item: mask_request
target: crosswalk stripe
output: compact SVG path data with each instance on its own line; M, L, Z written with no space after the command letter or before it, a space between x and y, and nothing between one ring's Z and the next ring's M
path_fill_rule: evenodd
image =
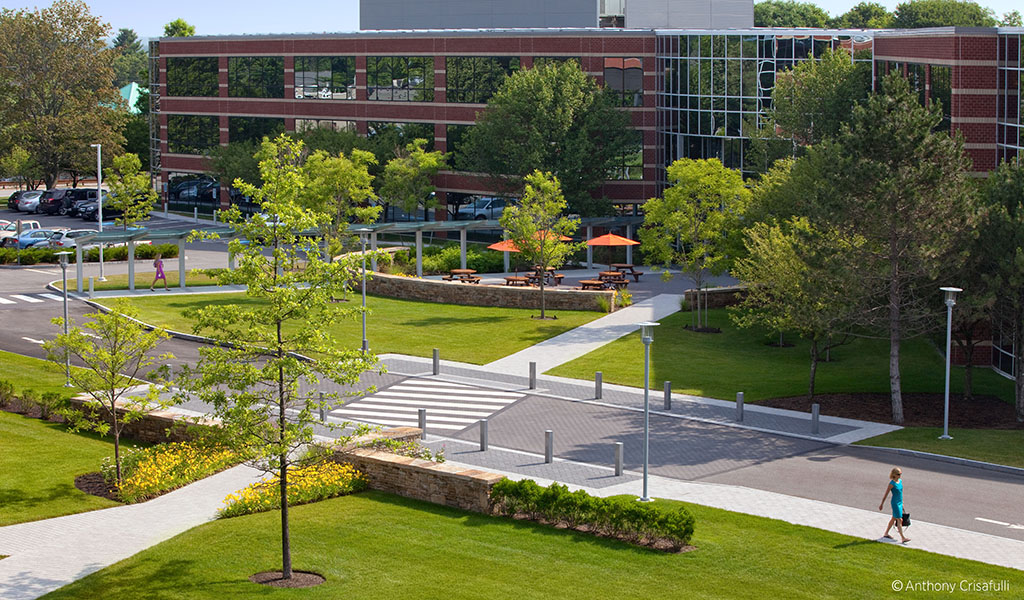
M487 416L494 411L480 411L456 410L449 408L438 408L431 405L421 405L420 408L427 408L430 414L476 416L482 418ZM407 414L410 410L408 406L394 406L381 403L371 402L363 408L371 408L377 411L386 411L397 412Z
M388 388L390 390L406 390L427 393L431 393L442 392L454 395L469 395L499 398L519 398L523 394L516 392L507 392L468 387L453 387L429 386L418 383L413 384L408 382L404 382Z
M357 410L351 409L341 409L332 412L331 414L354 416L371 416L387 418L400 418L404 415L385 411L381 411L374 409L361 409ZM437 421L455 423L474 423L480 419L445 416L435 416L428 410L428 422L432 422Z
M357 416L349 416L347 419L389 426L401 426L418 427L418 419L394 419L368 418ZM458 430L464 429L465 425L457 425L441 423L433 423L428 418L428 428L433 429Z
M59 301L63 301L63 297L52 294L46 293L40 293L39 296L52 300ZM69 300L71 300L70 296L69 295Z
M441 392L432 394L428 394L409 392L402 393L401 390L393 391L393 388L389 388L374 395L374 397L414 398L445 400L456 400L470 402L475 402L494 405L499 407L514 401L519 398L497 399L473 396L460 396L448 395Z
M11 297L25 302L34 303L41 303L44 301L30 296L22 295L11 295Z
M2 297L0 297L0 304L14 304L17 303L13 301Z
M483 411L489 413L493 412L497 409L503 408L505 406L498 407L486 405L462 403L427 400L409 400L398 398L379 398L375 396L370 399L362 400L361 403L367 403L369 402L393 405L404 405L427 408L431 406L453 408L463 408L469 411Z

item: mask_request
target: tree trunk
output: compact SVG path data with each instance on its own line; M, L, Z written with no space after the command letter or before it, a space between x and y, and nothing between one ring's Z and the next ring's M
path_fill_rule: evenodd
M809 381L809 397L813 399L815 391L815 384L816 372L818 361L818 343L816 338L811 338L811 359Z
M542 321L545 319L545 293L544 295L545 288L546 268L546 264L541 264L541 270L539 274L540 303L541 311L540 317ZM614 312L614 305L612 309Z
M282 536L282 579L290 579L292 576L292 564L290 552L289 508L288 503L287 460L286 453L282 453L279 458L281 462L280 469L281 520ZM282 404L282 415L284 413Z
M111 430L113 434L115 459L116 485L120 486L122 482L122 468L119 445L120 427L118 421L116 409L116 403L112 401L111 406L111 410L112 426ZM111 398L115 398L116 390L112 390L112 394Z
M890 357L889 361L891 398L893 423L899 425L904 422L902 401L899 356L900 344L899 299L898 283L895 279L895 274L891 274L889 298L890 302L889 311Z

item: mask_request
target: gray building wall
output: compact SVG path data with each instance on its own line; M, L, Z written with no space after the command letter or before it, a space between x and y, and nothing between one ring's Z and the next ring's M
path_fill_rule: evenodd
M598 0L360 0L360 30L513 28L598 27Z
M716 29L753 27L753 0L625 0L625 27L630 28L701 28Z

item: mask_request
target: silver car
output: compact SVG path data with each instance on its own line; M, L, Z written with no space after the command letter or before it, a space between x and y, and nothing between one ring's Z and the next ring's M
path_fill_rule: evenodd
M74 230L56 231L48 238L48 246L55 249L63 249L76 248L77 244L75 238L88 234L96 233L95 229L72 229Z
M17 207L20 212L24 212L38 214L38 210L40 198L42 197L43 191L29 191L24 193L18 198Z

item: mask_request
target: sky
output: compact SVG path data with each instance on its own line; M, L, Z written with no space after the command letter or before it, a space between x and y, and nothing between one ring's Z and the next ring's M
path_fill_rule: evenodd
M137 0L86 0L92 12L111 25L111 36L121 27L134 29L142 38L159 37L162 33L164 24L180 17L195 26L197 35L345 32L358 30L358 0L291 0L284 2L277 0L173 0L166 2L141 2ZM841 14L861 0L817 0L817 4L833 15ZM1020 0L980 0L980 4L993 9L998 17L1009 11L1020 8ZM4 0L3 8L18 9L48 6L48 2L23 2L12 0ZM895 0L881 0L890 11L900 2Z

